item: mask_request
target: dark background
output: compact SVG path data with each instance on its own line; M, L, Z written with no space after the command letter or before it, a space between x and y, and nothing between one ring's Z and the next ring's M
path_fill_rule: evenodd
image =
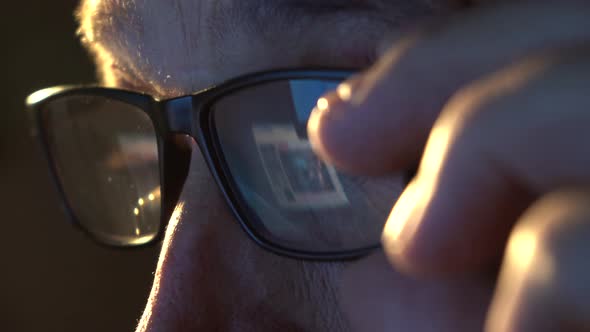
M26 95L37 89L57 84L88 83L94 81L94 71L90 59L80 46L75 35L76 26L73 15L77 0L48 1L43 0L5 2L0 25L2 36L0 57L2 65L1 95L4 102L0 117L0 217L2 235L0 241L0 331L133 331L148 295L157 256L157 248L123 251L99 247L70 225L62 209L38 147L30 136L30 126L23 106Z

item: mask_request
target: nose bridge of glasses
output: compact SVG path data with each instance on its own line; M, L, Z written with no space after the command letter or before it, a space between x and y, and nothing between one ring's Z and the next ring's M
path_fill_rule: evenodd
M168 132L173 133L187 134L192 136L193 132L195 117L193 110L193 100L192 96L186 96L167 101L164 105L163 112Z

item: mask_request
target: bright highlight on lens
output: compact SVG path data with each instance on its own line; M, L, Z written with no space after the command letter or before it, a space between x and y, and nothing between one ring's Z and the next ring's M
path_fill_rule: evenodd
M71 207L71 211L84 229L107 244L127 246L145 243L157 235L161 221L160 182L160 171L157 153L157 133L151 118L145 111L134 105L112 98L82 91L74 93L51 95L57 91L47 90L31 98L51 98L42 100L36 109L40 116L41 136L45 141L53 162L57 167L55 174ZM94 189L92 196L86 195L89 187ZM79 151L86 151L85 158L80 158ZM148 201L149 193L153 194L153 199ZM116 155L116 163L111 162Z
M150 193L148 196L148 200L151 201L153 201L155 198L154 194Z

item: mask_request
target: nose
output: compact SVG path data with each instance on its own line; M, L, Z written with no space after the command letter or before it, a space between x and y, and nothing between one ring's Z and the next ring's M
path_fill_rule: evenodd
M325 262L307 262L284 258L261 248L247 236L229 210L209 171L196 143L191 139L189 143L191 155L188 175L166 231L151 293L136 332L219 331L227 332L264 331L298 332L307 331L348 331L347 324L338 306L338 298L334 287L341 270L341 264L329 264Z
M169 332L195 330L211 331L216 330L229 331L230 318L240 302L235 300L240 290L249 284L246 262L254 249L227 208L195 142L191 139L190 145L191 153L188 175L176 207L168 224L160 255L150 296L137 330L143 332L165 331ZM252 292L248 296L256 296L256 292Z

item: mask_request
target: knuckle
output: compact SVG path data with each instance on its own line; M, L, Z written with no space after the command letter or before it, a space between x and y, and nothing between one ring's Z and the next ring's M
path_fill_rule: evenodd
M581 190L570 189L552 192L539 199L521 218L514 231L510 241L517 239L524 234L528 234L535 242L537 250L542 250L545 254L555 258L556 262L562 261L558 257L568 257L579 244L585 244L590 238L590 194Z

